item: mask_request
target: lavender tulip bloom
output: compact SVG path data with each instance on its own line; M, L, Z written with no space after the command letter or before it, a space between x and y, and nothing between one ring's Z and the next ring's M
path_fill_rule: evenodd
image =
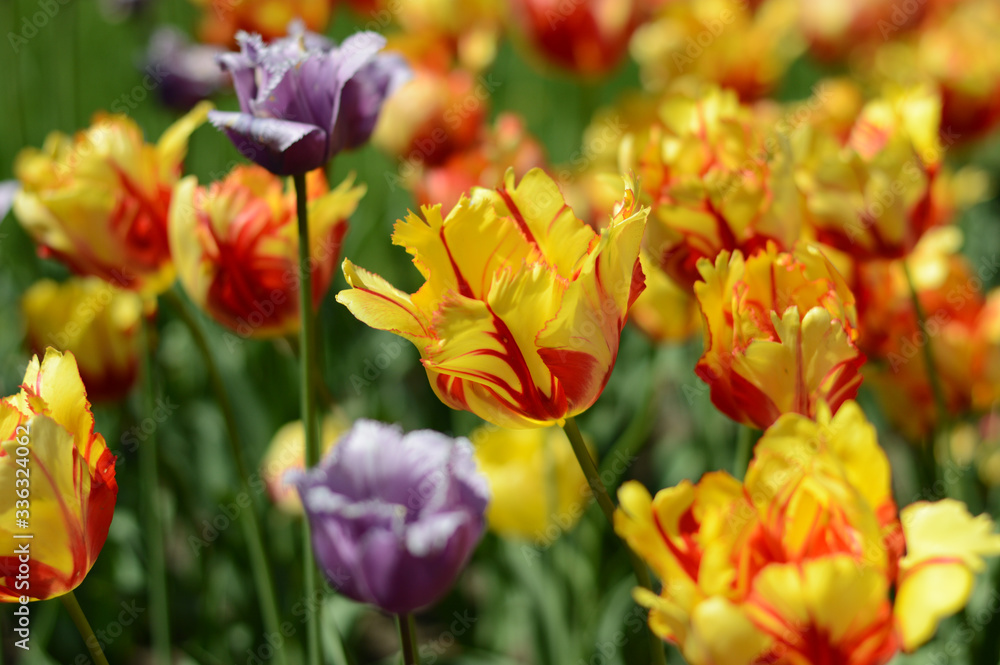
M487 481L477 470L471 444L465 439L456 440L429 429L403 435L401 428L361 419L344 435L319 466L307 471L290 471L285 479L297 486L312 529L312 541L317 561L329 581L345 595L357 601L373 604L390 613L405 614L433 604L449 590L483 535L488 497Z
M211 112L208 118L216 127L222 129L245 156L277 175L299 174L323 166L339 151L356 147L368 141L385 98L410 77L410 70L400 55L378 53L386 44L385 38L373 31L353 34L338 47L324 37L306 31L297 21L289 29L290 35L265 46L260 36L241 32L236 36L242 51L219 56L219 62L232 76L241 112Z

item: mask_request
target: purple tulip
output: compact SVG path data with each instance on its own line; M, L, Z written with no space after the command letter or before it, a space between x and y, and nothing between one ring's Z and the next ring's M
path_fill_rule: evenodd
M489 491L486 479L477 471L471 444L465 439L453 439L429 429L403 434L401 428L361 419L345 434L317 468L289 473L287 480L297 486L312 529L312 542L318 563L333 587L356 601L370 603L395 614L409 613L435 603L449 590L483 535Z
M306 31L299 21L289 28L290 35L265 46L260 36L241 32L236 36L242 51L219 56L219 62L232 76L241 112L211 112L208 119L218 128L222 129L245 156L277 175L293 175L324 166L338 151L354 148L366 142L370 136L385 98L409 78L411 72L400 55L378 53L386 44L385 38L373 31L353 34L338 47L323 37Z
M146 56L146 69L158 84L158 93L164 104L173 108L186 111L192 108L199 102L208 98L229 84L229 76L218 68L217 58L226 52L219 47L191 44L186 35L175 27L165 26L156 29L151 37Z

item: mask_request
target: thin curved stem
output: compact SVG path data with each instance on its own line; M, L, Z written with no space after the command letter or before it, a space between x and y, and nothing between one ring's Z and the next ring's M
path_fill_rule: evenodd
M97 665L109 665L108 661L101 647L100 643L96 637L74 593L71 591L59 598L66 609L77 628L86 645L91 656Z
M601 478L598 468L585 443L575 419L571 417L566 419L564 429L583 472L602 511L613 530L615 506ZM647 566L631 549L628 544L624 542L638 585L652 592L653 586ZM654 665L665 665L666 661L663 642L649 630L651 658Z
M294 175L293 180L296 193L299 254L300 346L300 389L301 413L305 435L305 467L309 468L316 465L319 459L318 424L314 396L316 362L314 313L312 303L312 286L306 178L304 173ZM311 597L317 587L314 557L308 520L303 520L303 532L304 584L306 594ZM307 664L320 665L321 661L318 611L308 613L307 634Z
M738 425L739 429L733 467L733 476L739 479L743 479L746 473L750 461L752 457L752 452L756 438L757 430L748 426L742 425Z
M228 432L229 451L238 475L240 484L239 492L250 498L251 503L247 511L247 519L240 520L248 546L251 565L265 627L270 635L280 631L280 615L268 557L257 512L259 504L249 486L250 473L244 455L234 410L227 390L203 329L177 291L168 291L163 295L188 328L199 350L208 373L211 386L225 421ZM283 650L276 650L275 657L277 664L288 663Z
M155 661L159 665L169 665L171 661L171 647L169 621L169 608L164 549L164 533L159 496L158 449L156 443L155 430L139 446L138 454L141 485L145 493L146 543L148 567L147 571L150 603L150 616L152 644ZM148 415L154 411L154 403L150 338L148 328L150 324L148 320L144 320L141 327L142 369L142 401L144 410Z

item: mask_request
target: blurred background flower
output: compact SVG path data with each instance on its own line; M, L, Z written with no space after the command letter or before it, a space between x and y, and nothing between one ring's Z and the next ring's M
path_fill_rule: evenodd
M126 396L136 380L141 353L139 331L143 323L144 309L142 298L133 292L122 289L95 277L70 278L62 283L49 279L39 280L25 292L21 304L26 324L27 344L32 354L44 356L47 347L73 353L88 397L93 400L115 400Z
M59 132L50 133L42 149L26 148L18 155L14 168L22 187L14 199L14 214L39 247L39 254L59 259L80 275L94 275L120 287L155 296L172 285L175 275L167 240L167 217L173 185L177 182L190 134L205 121L210 106L202 103L166 130L156 145L145 143L140 127L127 116L98 114L90 127L71 138Z
M530 541L540 545L551 544L561 532L571 530L585 511L592 499L590 489L563 431L557 427L515 430L485 425L470 433L479 469L488 481L491 497L486 516L490 530L504 537Z
M282 512L292 515L303 515L303 510L298 491L295 486L288 483L286 477L287 471L302 471L305 467L305 453L304 430L301 419L284 424L274 435L261 461L260 468L260 476L266 486L271 502ZM350 423L340 411L324 415L320 432L321 455L326 456L343 433L349 429Z

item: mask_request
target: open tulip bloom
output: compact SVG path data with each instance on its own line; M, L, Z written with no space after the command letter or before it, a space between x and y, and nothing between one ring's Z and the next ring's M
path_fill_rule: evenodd
M486 479L477 471L471 443L464 439L455 440L432 430L416 431L404 435L400 428L362 419L342 438L319 466L305 472L290 472L287 479L298 487L312 530L312 542L318 564L332 585L349 598L377 606L390 613L407 614L435 603L449 590L483 535L489 493Z
M289 36L265 45L260 36L241 32L236 36L242 51L220 56L219 62L232 76L241 112L213 112L208 116L211 123L224 131L243 155L278 175L300 174L324 166L337 152L358 147L371 136L384 99L409 78L410 70L399 55L377 53L385 46L385 38L373 32L362 32L351 36L338 47L323 37L306 31L300 23L292 23Z
M422 208L423 217L413 214L397 223L392 241L407 248L427 282L413 295L403 293L378 276L344 261L344 271L351 288L336 296L355 316L372 327L396 333L417 345L434 391L443 402L455 409L468 410L495 424L514 428L545 427L581 413L596 401L612 372L628 310L645 286L638 255L648 210L637 207L631 185L608 227L600 235L577 218L565 202L557 184L540 169L532 169L516 186L510 169L497 190L476 188L443 218L440 205Z

